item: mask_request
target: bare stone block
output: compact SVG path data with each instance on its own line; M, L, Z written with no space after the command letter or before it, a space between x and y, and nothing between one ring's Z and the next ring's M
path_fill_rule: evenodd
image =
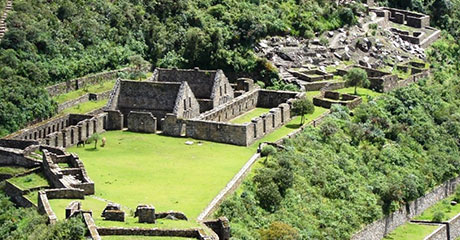
M155 210L154 206L150 205L138 205L136 209L135 216L135 217L139 217L139 223L155 223Z

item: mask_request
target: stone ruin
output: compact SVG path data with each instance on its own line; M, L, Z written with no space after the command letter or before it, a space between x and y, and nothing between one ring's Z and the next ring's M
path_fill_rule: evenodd
M160 219L179 220L183 220L187 221L188 220L185 214L181 212L170 211L166 212L160 212L156 213L155 211L155 207L151 205L142 204L137 206L134 217L138 217L139 224L140 223L155 223L156 219Z
M290 107L291 102L300 96L298 92L275 91L263 90L256 87L251 79L239 79L236 84L230 85L227 78L221 70L213 71L208 71L196 69L191 70L163 69L156 69L152 77L146 82L119 80L114 89L105 110L107 114L107 129L112 130L127 128L131 131L153 133L160 132L165 135L172 136L186 136L199 139L246 146L286 123L291 118ZM232 119L257 107L272 108L269 113L245 125L227 123Z
M155 215L155 207L151 205L138 205L135 212L135 217L139 217L138 218L139 223L155 223L156 218Z
M390 8L380 7L374 7L374 1L368 1L366 12L362 13L358 25L327 32L322 34L318 33L313 39L307 39L289 36L283 37L275 36L261 40L255 48L256 53L261 57L267 58L273 65L279 69L280 77L285 83L293 84L306 91L331 90L345 87L336 69L343 69L355 64L368 68L392 70L398 65L409 61L414 58L426 59L424 49L440 37L440 31L429 26L430 19L428 15Z
M109 203L104 209L101 215L104 219L104 220L113 221L117 221L124 222L125 220L125 212L121 210L121 206L118 204L113 203Z
M330 109L333 104L340 104L340 105L348 107L350 109L352 109L362 103L362 98L360 97L348 94L342 94L338 92L329 91L325 91L319 96L313 98L313 102L315 106L317 106L325 108Z

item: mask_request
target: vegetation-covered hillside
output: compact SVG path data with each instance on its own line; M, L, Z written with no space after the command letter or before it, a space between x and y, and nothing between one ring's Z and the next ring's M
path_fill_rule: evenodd
M127 64L130 56L137 54L157 66L189 68L197 66L203 69L213 69L220 68L226 71L249 72L256 72L268 80L278 76L271 74L272 68L253 54L253 47L256 40L267 35L291 34L300 36L313 37L314 33L336 28L354 21L354 12L349 8L336 7L330 0L299 1L289 0L204 0L155 0L119 0L115 1L85 0L74 1L68 0L47 1L43 0L32 1L14 0L14 9L7 21L9 30L0 44L0 136L16 130L31 120L38 118L45 118L54 112L55 106L41 89L45 85L65 81L69 79L104 70L118 68Z
M54 225L46 225L46 217L38 214L34 209L19 209L14 206L4 194L0 192L0 239L9 240L25 239L44 240L77 240L84 239L84 235L86 230L84 224L81 219L76 218L65 221L61 221Z
M434 65L434 77L384 95L358 107L351 116L347 109L337 106L325 122L318 128L311 127L294 139L284 143L287 150L277 153L262 164L253 178L247 180L240 191L224 202L217 214L229 217L232 224L232 233L235 239L281 239L282 234L290 236L282 239L348 239L363 226L380 218L385 214L400 208L403 204L422 196L433 187L460 174L460 79L458 75L458 45L451 39L437 42L429 53ZM457 63L451 65L445 62Z

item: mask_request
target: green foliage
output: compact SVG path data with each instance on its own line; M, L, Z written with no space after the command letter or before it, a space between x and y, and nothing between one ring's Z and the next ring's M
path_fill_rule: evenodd
M335 29L353 20L356 8L337 7L333 2L320 0L308 1L285 1L277 0L255 1L212 0L165 1L132 1L124 0L116 1L72 0L38 1L14 0L14 9L7 18L8 30L0 44L0 136L17 130L33 120L46 118L55 113L55 105L41 88L45 86L109 69L119 68L132 64L138 69L144 59L155 66L166 67L214 69L220 68L227 72L246 72L256 76L256 80L263 81L267 87L285 90L299 90L293 85L280 83L276 70L269 62L256 56L253 50L256 41L267 36L292 34L290 35L312 37L315 32L322 32ZM136 70L129 78L134 79L141 79L146 76Z
M444 212L440 211L438 211L433 214L433 218L432 221L435 222L442 222L444 220L445 216Z
M276 222L278 221L271 223L268 229L266 229L260 230L260 235L262 240L295 240L300 239L299 236L298 231L287 224L286 224L282 222Z
M77 240L84 239L86 228L81 218L74 218L67 221L60 221L54 225L46 225L46 217L38 214L34 209L16 208L8 199L5 195L1 194L0 197L0 239L10 240L21 239L26 239L47 240L51 239L56 240Z
M246 180L241 191L230 198L229 202L225 201L216 214L228 216L232 224L237 229L233 236L239 239L257 239L260 232L269 228L270 224L277 221L285 223L297 230L301 239L348 239L364 225L370 223L416 199L440 184L457 176L460 172L460 142L459 137L460 113L460 82L457 76L454 55L448 50L451 46L437 43L431 51L430 59L444 55L443 63L434 62L432 73L444 72L445 74L390 92L357 107L351 116L346 108L335 105L330 114L318 128L309 127L295 138L291 139L283 144L287 149L274 155L262 167L257 169L253 178ZM252 202L247 199L257 199L256 208ZM286 183L280 179L289 179Z
M261 151L261 156L269 156L275 154L277 151L275 147L271 145L267 145L263 147Z
M357 87L368 87L370 84L366 71L360 68L352 68L344 77L344 79L347 85L355 87L355 91L354 94L357 95Z
M314 106L312 101L306 97L302 97L304 98L297 99L293 104L293 107L292 112L293 110L294 114L299 115L301 116L301 120L300 125L303 125L304 123L304 118L305 114L312 114L315 110Z

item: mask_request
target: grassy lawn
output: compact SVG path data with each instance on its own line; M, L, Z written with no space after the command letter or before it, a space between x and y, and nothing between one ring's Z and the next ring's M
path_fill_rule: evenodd
M236 124L242 124L250 122L253 118L258 117L263 114L266 113L268 113L270 109L268 108L256 108L252 110L233 119L228 122Z
M3 166L5 167L0 167L0 174L5 174L14 175L22 173L28 170L28 169L22 167L12 166Z
M92 145L82 148L71 147L68 151L77 153L85 165L87 172L96 185L96 196L88 196L82 202L83 209L91 210L98 226L181 228L199 227L195 220L198 215L240 169L255 152L260 142L267 141L275 141L279 139L300 127L300 117L295 117L289 123L264 137L249 147L245 147L204 141L199 145L197 139L170 137L160 135L135 133L124 131L109 131L101 135L107 139L105 148L93 149ZM172 210L185 212L190 221L161 220L154 224L139 224L132 214L138 204L151 204L155 206L157 212ZM126 213L126 222L103 221L100 217L101 212L106 205L108 200L120 204ZM64 218L65 208L72 200L64 199L49 200L60 221ZM306 123L328 110L317 107L315 113L306 116ZM185 145L185 141L195 141L194 145ZM103 239L120 239L111 237Z
M38 205L38 191L33 191L31 192L30 192L23 197L25 197L37 205Z
M91 210L93 213L93 218L97 226L106 227L129 227L152 228L188 228L199 227L199 224L192 220L188 221L178 221L170 220L162 219L164 220L159 220L154 224L138 223L138 218L134 218L133 214L135 210L135 205L134 208L122 206L122 208L125 212L125 222L109 221L105 221L101 216L103 210L107 204L107 202L97 199L92 196L86 196L85 200L76 199L76 201L80 201L82 204L82 208L86 210ZM49 200L53 210L58 218L59 221L65 219L65 208L74 200L64 199L53 199Z
M25 190L37 187L45 187L49 186L49 184L47 180L43 175L42 173L33 173L28 175L19 177L12 178L7 181L9 181L23 190Z
M251 148L203 141L203 145L185 145L186 141L197 141L192 139L169 137L152 134L143 134L119 131L110 131L101 135L107 139L106 147L95 150L89 145L85 148L70 147L69 151L77 153L84 163L90 177L96 184L96 195L100 197L120 204L134 210L138 204L144 203L153 204L158 211L174 210L184 212L191 219L195 219L199 214L254 153Z
M419 216L414 219L419 220L427 220L431 221L433 218L434 213L439 211L444 213L445 215L443 221L447 221L455 216L460 213L460 204L454 205L456 206L451 206L450 203L453 199L454 197L452 196L448 198L440 201L426 210Z
M369 98L370 97L374 98L379 96L383 93L376 92L369 89L363 88L359 88L358 86L357 91L357 95L363 98L363 102L365 103L368 102ZM354 95L354 87L349 87L347 88L340 89L338 90L334 90L336 91L342 93Z
M436 225L425 225L419 224L407 223L397 228L383 239L388 240L423 240L426 236L430 234L436 229L440 226Z
M75 99L88 93L99 93L111 90L114 86L116 81L115 79L113 80L103 82L80 89L56 96L53 99L58 103L63 103L70 100Z
M107 104L108 100L109 99L106 99L102 100L94 101L90 101L80 104L79 104L70 108L65 109L62 113L67 114L73 113L74 114L84 114L103 107Z

